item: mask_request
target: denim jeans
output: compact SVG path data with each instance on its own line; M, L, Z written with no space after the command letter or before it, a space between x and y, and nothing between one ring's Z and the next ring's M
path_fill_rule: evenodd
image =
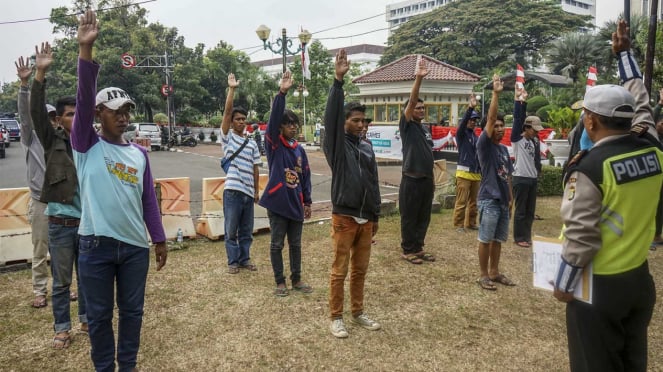
M298 283L301 279L301 238L303 225L303 221L292 220L272 212L268 211L271 233L270 258L274 274L276 285L284 284L285 282L282 252L284 245L285 236L287 235L289 248L289 257L291 276L290 278L293 285Z
M349 268L350 274L350 298L352 315L357 316L363 313L364 286L365 278L369 264L373 226L374 222L370 221L364 224L358 224L353 217L336 214L332 214L332 223L331 230L333 250L334 255L330 278L330 295L329 299L330 309L330 316L331 320L342 318L344 302L344 283Z
M504 243L508 238L509 218L509 207L494 199L478 200L479 226L478 240L482 243L489 243L493 241Z
M78 318L81 323L87 322L86 311L86 298L84 294L83 284L80 278L80 273L78 269L77 260L79 254L78 233L78 226L68 227L58 224L48 223L48 245L51 258L52 286L52 309L54 317L54 331L57 333L71 330L70 305L70 287L72 282L73 268L76 266L79 297L78 298Z
M139 350L145 292L146 279L149 267L149 249L128 244L109 237L81 236L79 263L81 280L85 283L84 289L88 304L89 335L91 346L91 357L96 371L115 371L115 347L113 327L114 296L117 292L117 304L119 316L118 326L117 359L120 371L128 371L135 367L137 354Z
M225 235L224 238L228 262L228 266L236 267L250 263L250 247L253 241L254 211L254 198L244 193L234 190L224 190L223 197L223 204Z

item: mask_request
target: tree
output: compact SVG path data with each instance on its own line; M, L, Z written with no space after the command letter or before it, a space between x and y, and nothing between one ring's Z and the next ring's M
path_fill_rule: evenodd
M480 74L485 74L501 67L512 69L514 64L518 63L525 67L539 64L541 57L540 52L547 43L567 32L576 31L583 27L591 28L590 17L575 15L562 11L558 1L502 0L497 6L494 0L467 0L453 2L422 15L414 17L400 27L389 37L388 45L380 61L381 66L408 54L425 54L463 69Z
M552 73L565 75L572 79L575 84L578 80L578 75L587 72L589 66L603 64L605 53L610 50L610 46L598 38L593 35L585 33L569 33L558 39L551 42L546 49L545 54Z

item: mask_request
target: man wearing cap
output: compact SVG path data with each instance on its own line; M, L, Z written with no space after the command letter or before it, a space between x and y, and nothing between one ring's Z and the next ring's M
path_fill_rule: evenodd
M80 183L81 195L84 201L80 229L80 252L79 259L80 275L88 305L89 332L92 360L96 371L114 371L117 363L120 371L129 371L135 369L143 317L146 281L150 260L150 246L148 235L155 246L156 271L164 267L167 257L166 240L154 187L147 150L139 145L128 143L123 136L135 103L122 88L108 87L96 93L97 76L100 66L92 60L93 45L98 35L98 26L95 13L88 9L80 19L77 37L79 45L77 103L71 140ZM115 304L119 312L117 346L113 329L113 318ZM96 118L102 125L98 135L92 126Z
M79 252L78 239L78 230L81 214L81 201L70 139L70 135L76 104L75 97L64 97L57 100L56 107L56 120L58 127L54 128L49 120L45 100L45 76L53 60L50 44L46 42L36 49L36 71L31 90L30 103L30 114L33 121L35 131L43 147L46 165L40 200L48 204L44 213L48 216L48 246L51 259L51 270L53 279L52 302L55 335L53 341L53 347L57 349L67 348L71 342L70 298L70 288L72 281L73 269L77 262ZM78 313L81 331L87 332L86 300L81 289L83 283L78 279Z
M647 371L647 331L656 298L654 283L649 272L647 260L649 245L653 236L656 208L663 182L663 153L655 142L650 141L647 134L653 122L646 92L635 60L629 51L628 29L623 21L619 21L617 31L612 37L612 50L618 55L620 78L629 89L615 85L599 85L587 91L584 98L584 127L594 145L590 150L575 158L569 166L561 208L562 219L565 225L563 247L560 264L554 283L554 296L566 304L566 322L571 371ZM592 268L592 304L574 300L573 293L589 263Z
M32 71L26 58L20 57L16 63L17 71L20 81L20 85L18 97L18 110L20 118L21 132L21 143L26 153L27 178L31 196L28 209L28 215L32 230L33 257L32 262L32 278L34 298L30 305L35 308L47 307L47 298L48 266L47 262L48 246L48 219L44 213L47 204L40 201L45 169L44 152L41 144L34 130L30 114L28 82ZM47 104L47 110L51 116L51 107L54 116L56 108Z
M527 248L531 246L531 234L532 226L535 216L537 180L541 171L540 150L538 131L543 129L540 119L536 116L529 116L525 117L527 104L526 100L528 95L524 87L516 87L514 102L513 126L511 133L511 139L514 158L514 171L512 180L515 205L513 220L513 232L515 244L521 247Z
M473 230L478 230L477 223L477 199L481 178L479 163L476 151L476 145L478 138L474 132L476 123L480 116L475 110L478 102L472 93L469 98L470 100L467 110L462 119L456 133L456 139L459 157L456 172L456 198L453 216L453 224L457 232L465 232L466 229Z

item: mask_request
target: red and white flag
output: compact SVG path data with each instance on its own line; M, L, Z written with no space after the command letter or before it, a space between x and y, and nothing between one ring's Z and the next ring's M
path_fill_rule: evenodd
M524 68L521 65L517 64L516 79L516 86L519 88L524 88L525 76Z
M588 72L587 77L586 90L596 85L597 77L597 70L595 66L590 66Z
M302 72L303 78L311 80L310 63L310 61L308 51L308 46L307 44L303 44L301 45L302 51L302 56L301 54L302 64Z

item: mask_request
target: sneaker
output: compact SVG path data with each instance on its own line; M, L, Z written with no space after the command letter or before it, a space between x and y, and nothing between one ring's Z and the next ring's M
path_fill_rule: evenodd
M343 319L336 319L331 322L330 328L332 335L338 338L347 338L349 335L345 326Z
M371 319L367 316L365 314L361 314L361 315L352 318L352 322L366 329L371 330L379 330L382 326L377 322Z

